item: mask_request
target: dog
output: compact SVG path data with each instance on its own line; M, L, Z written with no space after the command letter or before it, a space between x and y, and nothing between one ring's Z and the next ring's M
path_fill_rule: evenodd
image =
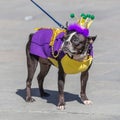
M40 96L43 97L47 97L50 95L44 91L43 85L44 79L48 72L52 64L53 65L57 67L58 67L58 109L62 110L65 109L64 90L65 78L66 74L72 74L81 73L80 82L81 80L81 89L80 94L81 100L85 105L93 103L88 98L86 94L86 87L89 75L89 70L92 64L93 52L93 45L92 45L96 38L96 36L85 36L82 32L82 34L77 31L70 29L66 28L68 29L46 28L40 28L36 32L29 35L29 40L26 45L26 52L27 62L28 74L26 82L26 101L28 102L32 102L36 100L32 98L31 91L31 86L33 77L37 67L38 63L40 63L40 72L37 77L39 88Z

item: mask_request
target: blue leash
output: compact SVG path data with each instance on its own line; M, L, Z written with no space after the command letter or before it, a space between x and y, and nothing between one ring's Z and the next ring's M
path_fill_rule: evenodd
M47 12L40 6L35 2L32 0L30 1L33 2L35 6L36 5L41 11L42 9L42 13L43 12L55 22L59 27L64 28L66 28L56 20Z

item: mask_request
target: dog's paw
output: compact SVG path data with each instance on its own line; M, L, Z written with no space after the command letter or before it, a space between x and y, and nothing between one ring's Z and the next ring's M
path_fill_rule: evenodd
M82 101L84 105L89 105L93 104L93 102L89 100L85 100L83 101Z
M88 105L92 104L92 101L88 99L86 95L85 94L81 94L81 101L84 105Z
M57 107L59 111L60 110L64 110L65 108L65 103L63 102L59 102Z
M64 110L65 109L65 105L61 105L57 107L59 111L60 110Z
M34 102L36 100L34 98L30 97L26 97L26 102Z

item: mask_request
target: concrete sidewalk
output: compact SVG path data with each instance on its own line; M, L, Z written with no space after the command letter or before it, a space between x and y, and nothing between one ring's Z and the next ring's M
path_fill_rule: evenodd
M47 92L48 92L52 95L50 97L43 99L39 97L38 87L36 77L40 69L38 68L33 81L32 88L32 92L33 96L36 100L36 102L30 104L25 102L25 85L27 73L25 51L25 45L28 39L29 33L34 32L34 28L39 27L57 27L57 25L52 21L29 1L21 0L11 0L13 1L5 0L1 0L0 3L0 42L0 86L0 120L36 120L40 119L49 120L71 120L75 119L88 120L119 120L120 118L120 57L119 53L120 49L119 38L119 30L120 26L119 22L120 18L120 1L116 0L99 0L101 1L95 0L90 1L84 0L74 0L72 3L67 1L63 0L58 1L54 0L51 1L47 0L40 2L40 0L36 0L36 2L42 5L47 11L64 25L66 21L72 22L73 20L69 19L69 14L74 12L78 16L82 12L95 14L96 18L91 28L91 35L96 35L98 36L94 44L94 62L92 67L90 71L90 77L88 82L87 91L88 97L93 101L93 105L86 106L80 103L79 95L80 89L79 75L68 75L66 79L65 90L66 109L64 111L60 111L56 109L57 101L57 69L53 66L46 78L44 86Z

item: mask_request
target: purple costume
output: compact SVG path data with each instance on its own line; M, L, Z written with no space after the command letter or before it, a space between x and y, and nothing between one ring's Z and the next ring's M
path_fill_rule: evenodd
M44 28L39 30L33 35L30 48L30 53L41 57L44 58L52 57L53 58L51 49L52 49L50 45L51 39L53 34L53 30L51 29L46 29ZM53 48L55 53L57 53L59 50L63 42L62 39L63 35L64 37L64 32L59 33L57 36L56 36Z

